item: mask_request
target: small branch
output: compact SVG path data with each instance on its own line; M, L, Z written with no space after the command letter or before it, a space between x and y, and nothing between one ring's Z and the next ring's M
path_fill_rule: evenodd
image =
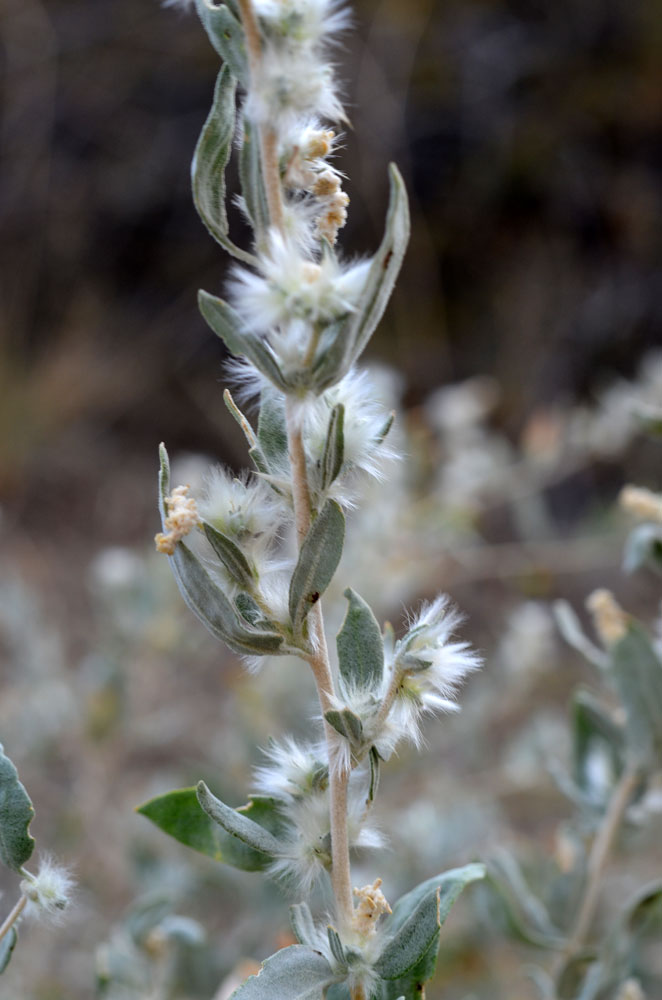
M261 122L258 126L263 177L271 224L282 231L284 222L281 185L277 146L277 135L271 126ZM262 60L262 44L260 31L251 0L238 0L241 19L245 34L251 84L255 86L259 80Z
M324 718L324 728L330 767L329 787L330 805L330 824L332 859L332 884L339 918L344 925L350 926L354 910L352 898L347 815L349 772L340 772L332 767L332 750L337 734ZM286 402L286 415L290 463L291 467L295 522L299 547L307 535L311 522L311 505L305 456L300 424L291 399ZM309 611L309 626L311 633L313 652L308 658L316 683L323 716L330 707L334 688L325 635L323 615L320 600ZM351 1000L361 1000L358 996Z
M4 921L0 927L0 940L2 940L18 920L22 913L27 903L27 897L22 894Z
M599 830L593 843L589 857L586 887L574 928L555 971L555 979L560 973L566 961L583 946L596 913L603 874L627 809L640 778L638 770L633 767L627 767L624 771L613 793L602 825Z

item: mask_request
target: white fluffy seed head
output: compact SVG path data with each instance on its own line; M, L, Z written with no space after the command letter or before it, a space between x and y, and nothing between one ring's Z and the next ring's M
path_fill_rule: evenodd
M55 862L53 858L46 856L41 859L39 868L36 875L27 874L21 883L21 890L28 902L26 913L36 918L47 918L54 920L60 919L71 902L75 882L70 872L66 867Z
M219 531L251 550L254 555L265 551L278 534L282 524L283 514L272 489L260 479L249 474L236 477L222 467L216 467L209 475L206 482L205 494L198 507L199 512L203 519Z
M369 263L365 261L349 265L341 265L332 254L324 255L318 263L302 254L293 241L272 230L269 235L268 250L260 256L260 273L254 273L243 267L234 268L229 286L229 294L235 307L252 331L266 334L295 322L305 322L307 335L316 323L329 323L352 312L365 284ZM277 342L273 342L274 349L278 351Z

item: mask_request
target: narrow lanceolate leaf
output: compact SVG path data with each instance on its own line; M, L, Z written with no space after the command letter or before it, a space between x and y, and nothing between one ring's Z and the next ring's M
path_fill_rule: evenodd
M345 683L348 688L356 687L365 688L375 691L379 689L382 680L384 658L382 634L378 623L368 604L353 589L349 588L343 593L349 603L345 619L336 640L340 672Z
M5 971L11 959L18 938L18 934L15 925L10 929L0 942L0 975Z
M283 637L276 632L252 628L235 610L227 597L210 576L197 558L182 541L176 545L174 555L168 557L176 582L187 605L214 636L222 640L237 653L253 655L273 655L281 652ZM169 459L165 447L162 443L159 450L160 459L159 482L159 504L162 520L166 517L166 500L170 487Z
M330 949L333 956L338 965L342 968L347 966L347 959L343 945L337 930L329 924L327 928L327 933Z
M280 950L264 962L258 976L252 976L232 994L233 1000L321 1000L327 986L333 982L334 974L328 962L320 952L303 945L293 945Z
M225 301L202 290L198 293L198 302L200 311L210 327L225 343L229 351L235 355L245 355L264 376L282 391L286 391L288 387L276 360L267 343L245 327L238 313Z
M271 859L279 851L279 842L274 835L251 819L228 806L212 794L204 782L199 782L197 789L198 801L206 813L229 834L238 839L249 847Z
M331 346L321 343L313 369L315 386L318 392L334 384L343 377L365 348L385 310L399 272L409 239L410 223L407 196L403 180L396 166L390 165L390 198L383 241L372 260L364 288L353 313L341 324Z
M581 689L574 694L572 710L573 718L573 779L585 797L588 805L604 807L611 794L610 782L604 780L603 768L598 769L600 773L596 779L594 764L596 759L609 765L612 786L623 769L624 743L623 729L590 692Z
M290 614L296 633L300 630L302 624L311 608L319 599L326 589L334 574L340 560L344 542L345 520L339 505L334 500L327 500L312 525L301 547L297 564L291 580L289 594L289 606Z
M362 746L363 740L363 726L360 717L347 708L340 711L336 710L330 710L325 713L324 717L329 724L342 736L347 739L353 749L358 749Z
M242 84L246 84L248 80L248 68L244 33L238 17L229 8L225 3L216 4L210 0L196 0L197 11L212 45L228 66L232 73Z
M204 224L213 237L232 255L248 264L254 262L254 258L234 244L229 237L229 229L225 203L226 192L225 179L225 170L231 155L235 121L235 103L236 81L225 63L217 77L212 108L202 130L195 150L191 168L192 193L195 206Z
M655 652L647 635L640 626L634 624L629 627L625 636L611 648L609 666L622 702L626 710L626 743L634 764L649 769L658 769L662 764L662 663Z
M450 870L422 883L395 904L392 915L384 926L385 933L392 935L377 961L383 960L384 971L394 971L398 964L402 965L411 960L413 952L422 947L433 922L438 923L427 948L407 971L384 982L383 1000L396 1000L403 995L408 1000L423 996L422 985L433 976L436 965L439 937L439 930L455 901L467 885L485 877L485 866L480 864L470 864L461 868ZM396 942L402 940L401 950Z
M282 394L270 386L265 386L261 393L257 437L259 449L266 463L268 469L272 474L281 476L286 473L289 465L287 433L284 398Z
M184 788L153 798L138 808L137 812L151 820L160 829L181 843L213 859L246 871L264 870L270 864L270 857L253 849L227 832L209 817L200 805L195 788ZM244 808L244 814L254 819L251 809L252 803Z
M316 933L311 911L307 903L302 902L290 906L290 922L294 934L300 944L312 946L316 941Z
M239 547L228 537L208 523L203 522L203 529L210 544L228 572L239 585L246 589L250 589L254 582L254 577L247 559Z
M35 842L28 829L30 823L34 815L33 805L24 787L20 781L14 764L5 754L0 743L0 859L5 866L17 872L29 859L32 854Z
M339 403L331 411L322 461L322 491L326 491L339 475L342 467L344 456L344 405Z
M390 939L374 964L375 969L382 978L388 980L400 979L417 965L437 938L441 924L439 912L440 892L438 887L424 896L414 910L398 929L396 935Z
M239 156L239 171L241 188L246 210L253 225L258 243L261 236L269 226L269 214L261 167L258 135L256 130L248 118L244 118L243 133L243 139Z
M212 634L223 641L234 651L240 654L257 655L275 655L282 652L283 636L275 632L258 630L249 626L245 619L239 617L228 598L215 583L197 558L182 541L176 547L174 555L169 558L174 575L185 602Z
M376 797L379 785L380 775L380 763L381 759L377 749L373 746L370 750L369 756L370 772L370 778L368 794L368 801L372 802Z

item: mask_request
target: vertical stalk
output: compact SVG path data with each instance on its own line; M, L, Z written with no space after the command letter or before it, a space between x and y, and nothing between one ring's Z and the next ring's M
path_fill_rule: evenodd
M1 941L11 929L17 921L22 913L27 903L27 897L22 894L0 927L0 939Z
M346 926L350 925L353 914L347 817L349 772L341 771L330 766L329 786L330 802L330 821L332 864L332 883L339 919ZM287 420L288 448L291 466L295 520L299 546L305 538L311 523L311 505L305 457L300 425L292 400L287 399ZM334 690L325 635L323 615L319 600L308 613L313 649L309 662L316 682L319 699L323 715L331 706L330 700ZM324 719L324 728L330 765L335 732ZM358 993L352 1000L360 1000Z
M555 971L555 979L559 976L566 961L583 946L596 913L601 885L602 876L623 820L625 813L639 780L639 771L631 766L625 769L618 782L611 797L603 823L594 840L589 857L586 887L574 927Z

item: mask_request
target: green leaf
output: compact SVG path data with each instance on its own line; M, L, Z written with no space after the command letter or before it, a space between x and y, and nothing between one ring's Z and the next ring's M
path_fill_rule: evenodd
M344 457L344 404L338 403L331 411L322 460L322 474L321 488L324 493L340 474Z
M197 11L211 43L217 52L228 66L234 76L246 87L248 80L248 68L245 41L242 25L235 15L224 3L217 5L209 0L196 0Z
M501 904L510 930L514 937L527 943L542 948L557 949L563 945L563 935L553 924L543 902L534 895L527 884L516 860L504 850L487 862L487 882Z
M363 726L360 717L347 708L340 711L332 710L325 712L324 717L326 720L339 734L347 739L351 747L356 750L362 747L363 741Z
M270 860L264 853L254 850L214 822L200 805L195 788L184 788L153 798L135 810L149 819L164 832L185 845L213 859L246 871L262 871L268 867ZM254 821L264 825L264 806L250 803L239 811Z
M321 953L303 945L292 945L281 950L264 962L257 976L252 976L232 994L233 1000L321 1000L325 989L334 980L334 974L328 962Z
M397 1000L402 994L409 1000L423 996L423 984L431 978L435 971L439 937L439 928L444 922L456 900L467 885L485 877L486 871L484 864L473 863L460 868L450 870L425 881L398 900L393 909L392 915L384 925L385 933L390 934L390 938L377 961L376 966L383 960L383 968L387 971L394 970L399 962L410 961L413 952L420 949L432 922L439 922L426 950L422 951L418 960L400 977L388 982L384 994L384 1000ZM404 933L401 949L396 943ZM420 920L420 933L414 932ZM402 950L402 958L396 957Z
M438 937L441 924L439 910L441 889L437 888L423 897L417 906L404 921L399 928L396 935L391 938L374 964L374 968L383 979L390 980L400 979L418 964Z
M662 525L644 523L633 529L627 538L624 550L623 569L630 574L644 566L662 574Z
M278 839L270 832L246 815L234 810L212 794L205 783L201 781L197 787L197 794L199 803L207 814L228 833L253 849L271 859L277 854L280 846Z
M235 245L229 237L229 229L225 203L226 193L225 170L231 155L235 120L235 101L236 81L225 63L217 77L212 108L204 125L197 144L191 166L191 179L194 204L204 224L212 236L232 255L246 263L254 264L255 258Z
M0 942L0 975L5 971L10 961L18 939L18 934L15 926L12 926Z
M173 574L186 604L214 636L222 640L237 653L256 655L275 655L282 652L283 637L279 633L251 628L236 612L228 598L213 580L196 557L183 542L178 542L173 555L168 557ZM159 496L159 507L163 522L166 516L166 502L170 487L169 459L165 447L162 443L160 447Z
M33 853L35 842L28 829L34 814L33 804L19 779L16 768L0 744L0 859L4 865L16 872L20 872L21 868L29 859Z
M653 771L662 767L662 664L658 658L645 631L638 624L632 624L624 637L610 649L609 668L626 711L626 741L628 750L634 764Z
M269 225L269 214L261 167L260 151L257 131L246 116L243 125L243 139L239 156L239 169L241 189L247 211L258 239L265 233Z
M253 429L248 420L242 412L237 406L228 388L225 388L223 395L224 401L228 410L243 431L250 449L255 446L257 440Z
M288 470L289 466L287 433L284 398L281 393L266 385L261 392L257 438L260 451L270 472L276 475L281 475Z
M328 925L327 932L330 950L336 962L340 968L347 968L347 957L340 937L337 931L332 925Z
M275 385L285 392L288 387L281 372L276 359L267 342L247 329L238 313L225 301L200 289L198 296L198 302L201 313L211 328L224 342L231 353L237 355L244 355Z
M348 587L343 594L349 603L345 619L336 640L340 672L347 688L365 688L376 691L380 688L383 675L384 656L382 634L378 623L369 605L352 589Z
M223 641L234 651L240 654L259 655L277 655L282 653L283 636L275 632L263 631L252 628L238 616L229 600L208 574L197 558L184 543L178 542L174 555L169 558L180 591L187 605L212 634Z
M377 749L373 746L370 750L369 756L370 770L370 779L368 795L368 801L373 802L376 797L379 785L380 775L380 763L381 759Z
M322 340L313 368L315 388L320 392L339 381L356 361L366 346L385 310L399 272L408 242L410 226L407 196L403 180L396 166L392 163L389 168L390 180L390 198L383 240L372 260L364 288L353 312L337 326L337 331L330 346Z
M291 579L289 593L289 609L295 632L299 631L311 607L318 601L332 579L341 557L344 542L345 520L339 505L334 500L327 500L312 525L301 547L298 560Z
M572 710L574 742L573 740L573 779L585 797L588 804L604 808L609 800L613 784L623 770L623 748L624 740L622 727L618 725L597 699L586 690L582 689L574 694ZM610 784L596 784L592 764L595 755L599 755L608 764L613 780Z
M316 943L317 937L314 923L310 909L306 902L290 905L290 921L293 932L299 943L305 945L312 946Z
M288 386L283 376L276 359L267 342L246 328L238 313L225 301L200 289L198 296L198 302L200 311L210 327L225 343L228 349L233 355L245 355L263 375L282 391L287 391Z
M249 563L242 551L232 540L208 523L203 522L203 529L210 544L230 575L242 588L251 589L254 582L254 577Z

